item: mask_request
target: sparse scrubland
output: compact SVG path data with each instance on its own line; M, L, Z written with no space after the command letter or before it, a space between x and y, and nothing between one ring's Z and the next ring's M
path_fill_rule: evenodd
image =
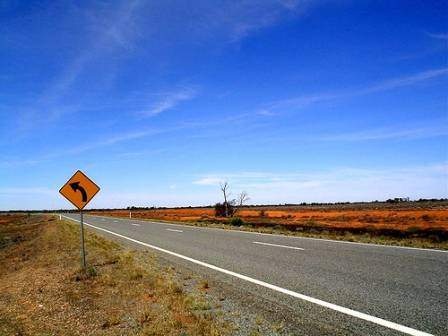
M0 335L190 335L219 335L232 334L232 324L223 320L219 308L213 306L205 294L209 287L205 280L200 281L188 290L176 277L172 267L161 267L153 254L146 251L134 251L126 249L114 242L101 237L87 230L86 235L86 244L89 265L86 271L79 270L79 226L72 222L58 221L55 217L36 215L30 216L15 214L0 216Z
M276 233L311 237L407 246L448 249L448 202L407 202L398 204L377 203L294 206L277 206L243 207L238 210L234 216L229 218L216 216L213 208L206 208L138 209L132 210L132 217L136 219L145 219L167 221L177 221L192 225L208 226L271 233ZM95 210L89 214L109 216L128 217L130 210Z

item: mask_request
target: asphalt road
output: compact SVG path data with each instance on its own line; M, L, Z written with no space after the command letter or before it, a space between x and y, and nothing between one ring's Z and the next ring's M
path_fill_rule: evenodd
M240 294L240 300L250 302L253 307L263 307L284 318L294 327L293 333L300 332L307 335L337 334L376 335L428 335L448 335L448 253L444 251L390 247L366 244L356 244L304 238L262 234L145 221L93 216L84 216L85 223L95 227L97 232L137 245L156 250L161 255L191 266L199 273L230 286ZM78 221L79 215L71 214L66 216Z

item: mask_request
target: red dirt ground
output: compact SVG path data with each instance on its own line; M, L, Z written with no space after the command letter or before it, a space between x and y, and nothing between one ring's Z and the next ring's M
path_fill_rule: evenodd
M331 228L363 228L367 227L381 229L394 229L398 230L440 228L448 231L448 209L419 208L414 209L300 209L288 208L284 209L272 207L263 209L257 208L244 208L237 212L237 216L242 218L245 222L262 225L270 225L275 224L291 226L302 225L319 225ZM214 208L178 208L176 209L136 210L132 211L132 218L138 218L168 220L177 221L227 221L223 218L214 217ZM93 212L99 215L107 215L123 217L129 217L129 210L115 210L111 211L101 211Z

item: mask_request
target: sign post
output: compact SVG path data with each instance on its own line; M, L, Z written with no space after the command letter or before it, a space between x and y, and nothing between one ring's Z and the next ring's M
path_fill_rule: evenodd
M81 253L81 266L84 270L86 267L85 249L84 240L84 236L83 217L83 212L84 211L80 210L80 227Z
M86 268L86 260L84 240L83 213L83 209L98 192L100 189L96 184L83 173L79 169L64 185L59 191L61 194L77 208L79 209L80 217L80 232L81 266L82 270Z

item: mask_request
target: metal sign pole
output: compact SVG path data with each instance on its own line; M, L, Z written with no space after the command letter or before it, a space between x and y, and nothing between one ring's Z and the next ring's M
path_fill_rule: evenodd
M83 212L84 211L80 210L80 227L81 245L81 267L82 269L86 269L85 248L84 245L84 238L83 219Z

